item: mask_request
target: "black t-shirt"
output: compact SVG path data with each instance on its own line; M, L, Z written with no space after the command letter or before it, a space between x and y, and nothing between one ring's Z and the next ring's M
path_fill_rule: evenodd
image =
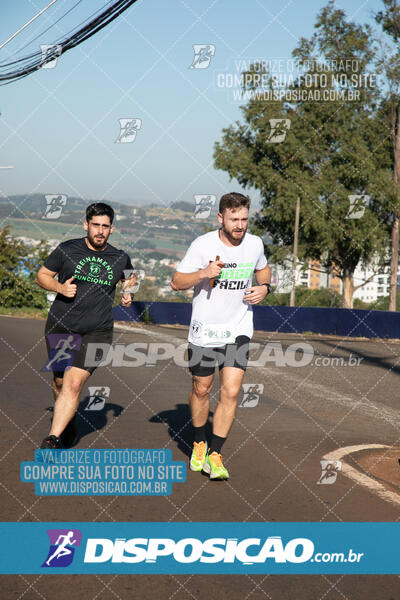
M90 331L113 329L112 308L116 285L123 276L123 269L132 269L131 260L125 252L107 244L104 251L93 251L87 245L86 238L78 238L61 243L45 260L44 265L47 269L58 273L58 282L63 283L74 275L72 283L77 285L76 297L68 298L61 294L57 295L50 309L49 318L55 317L64 326L73 332L85 334Z

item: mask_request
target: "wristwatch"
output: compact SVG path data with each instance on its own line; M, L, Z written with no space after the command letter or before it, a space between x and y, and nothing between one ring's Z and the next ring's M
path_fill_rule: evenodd
M268 294L272 293L271 292L271 287L270 283L265 282L258 285L266 286L268 290Z

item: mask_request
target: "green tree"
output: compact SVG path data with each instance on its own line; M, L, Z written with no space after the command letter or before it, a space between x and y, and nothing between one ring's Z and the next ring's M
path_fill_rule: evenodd
M387 311L392 309L389 308L390 300L390 296L384 296L386 297L382 297L378 298L375 302L369 304L368 308L371 310L382 310ZM395 310L399 310L400 308L400 292L396 292L396 305Z
M259 190L263 200L263 206L254 225L254 231L260 234L269 231L276 246L275 257L288 255L293 243L296 198L301 198L299 242L299 256L302 260L317 259L328 269L335 269L343 281L343 307L351 308L355 289L353 275L358 262L367 263L378 257L377 270L386 257L387 229L380 225L381 208L387 191L383 185L379 190L375 184L378 177L386 186L387 180L383 175L384 165L379 164L373 152L382 139L377 133L374 117L378 100L377 90L372 86L359 86L357 79L353 84L350 75L362 77L367 73L374 56L371 28L346 21L345 12L336 9L332 0L318 15L314 33L310 39L302 38L292 54L302 72L287 89L292 95L290 101L269 99L257 92L261 74L268 82L269 90L274 92L274 80L256 63L245 76L244 88L253 93L246 105L241 107L244 119L223 130L222 141L215 145L215 167L226 171L243 186ZM353 218L354 211L363 212L362 199L371 195L372 201L360 218ZM280 119L285 130L272 132L270 119ZM279 132L285 137L283 143L271 143ZM337 91L336 97L322 98L326 90ZM350 196L359 196L352 210ZM349 57L355 58L350 65L343 60Z
M340 294L333 290L328 288L310 289L305 286L300 286L296 288L296 296L299 306L310 307L315 307L338 308L341 306L341 299ZM276 292L266 295L260 305L279 306L289 306L290 302L290 293L274 293Z
M47 299L46 292L40 288L35 283L36 274L44 259L48 254L48 246L42 241L33 248L29 248L20 241L11 236L7 227L0 231L0 302L3 307L10 308L17 308L28 307L42 309L47 308Z

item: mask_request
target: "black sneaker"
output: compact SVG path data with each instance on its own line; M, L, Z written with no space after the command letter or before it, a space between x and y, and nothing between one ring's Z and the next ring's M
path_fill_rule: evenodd
M62 448L61 440L59 437L52 435L45 437L41 444L40 449L58 449Z
M63 447L70 447L74 445L78 439L78 435L75 420L75 416L74 416L60 435L60 439Z

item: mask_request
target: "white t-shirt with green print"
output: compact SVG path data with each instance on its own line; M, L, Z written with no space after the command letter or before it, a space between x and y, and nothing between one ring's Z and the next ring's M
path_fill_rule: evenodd
M220 277L215 279L213 288L209 288L210 279L205 279L194 287L192 313L188 339L193 345L212 347L220 347L233 342L238 335L245 335L251 338L253 334L253 321L252 306L245 301L245 290L252 286L252 277L255 270L259 270L265 267L267 263L264 253L264 247L260 237L246 233L239 246L228 246L221 241L218 230L201 235L193 241L177 268L177 272L192 273L208 266L210 260L215 261L218 255L224 264Z

